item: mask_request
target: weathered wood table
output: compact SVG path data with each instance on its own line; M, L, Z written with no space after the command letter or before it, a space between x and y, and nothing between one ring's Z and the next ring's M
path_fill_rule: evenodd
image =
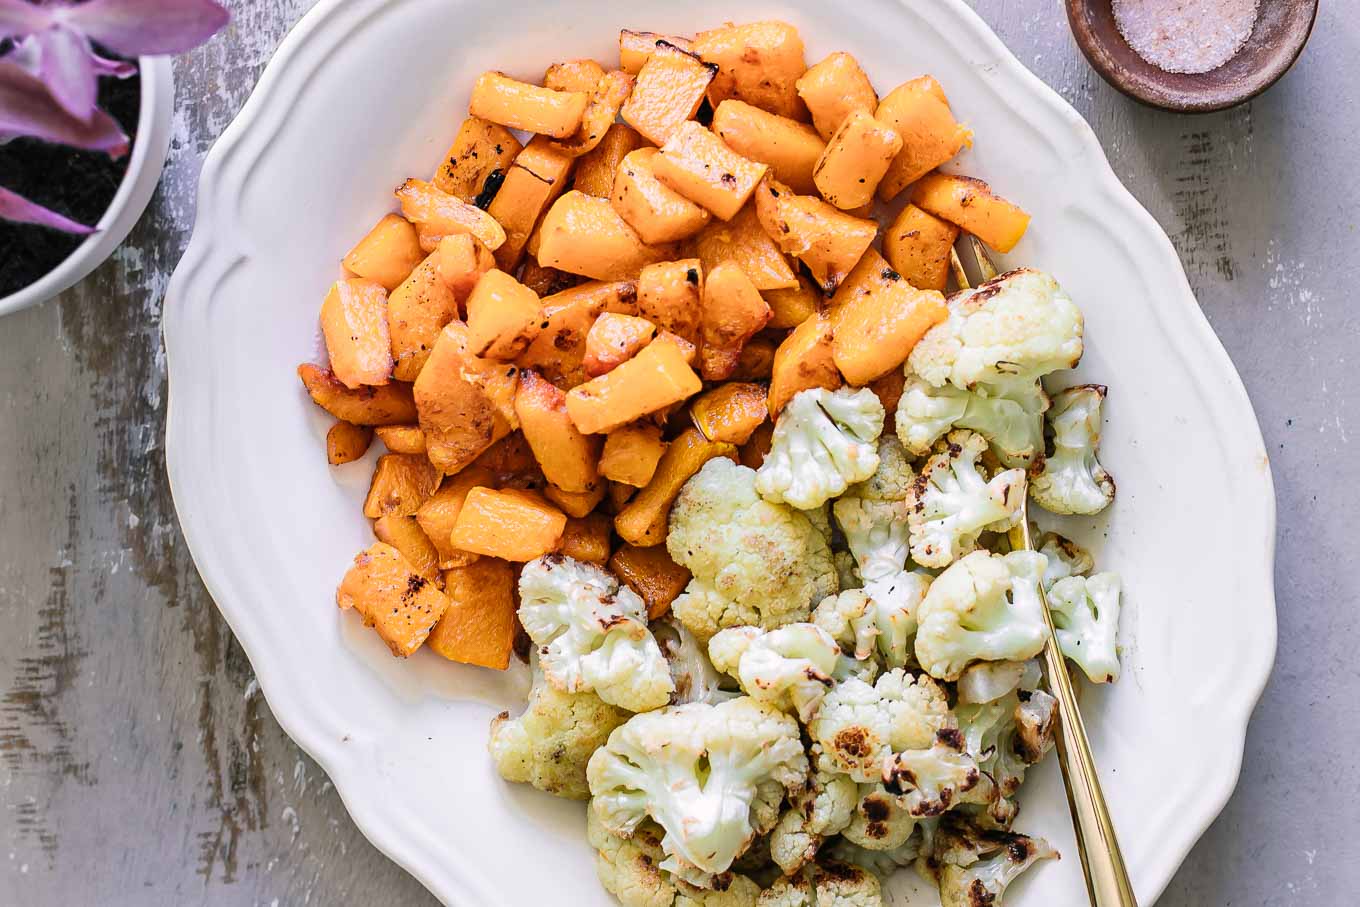
M152 207L119 254L89 279L57 300L0 322L0 905L433 904L425 890L365 842L322 772L278 728L260 694L247 660L201 585L179 533L166 480L162 448L166 385L160 338L161 299L192 225L195 183L204 154L242 104L278 41L310 4L304 0L236 0L230 31L177 65L178 107L170 165ZM1204 309L1246 380L1272 456L1279 503L1278 591L1280 640L1277 670L1251 727L1241 782L1228 808L1189 858L1161 903L1169 907L1355 904L1360 884L1354 829L1360 795L1360 731L1352 719L1360 691L1354 658L1358 639L1360 459L1348 436L1360 433L1360 324L1354 291L1359 282L1360 21L1344 3L1325 3L1312 43L1296 69L1264 97L1232 112L1191 119L1145 110L1106 87L1079 56L1057 4L975 0L976 7L1026 63L1087 116L1121 177L1173 237Z

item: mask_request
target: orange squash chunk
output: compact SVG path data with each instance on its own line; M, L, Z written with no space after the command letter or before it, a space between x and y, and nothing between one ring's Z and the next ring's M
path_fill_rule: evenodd
M554 295L578 285L581 281L581 277L551 268L543 267L531 258L525 261L519 277L520 282L534 291L540 298Z
M632 92L620 110L620 117L646 139L656 145L663 145L682 123L694 117L716 73L716 66L704 63L695 55L665 41L657 41L649 57L638 73Z
M768 327L776 329L791 329L809 318L814 316L825 307L825 301L820 290L804 277L800 276L796 287L763 291L762 295L771 308L772 314Z
M995 250L1003 253L1011 251L1027 230L1030 217L1025 211L1007 200L993 194L988 183L971 177L931 173L919 179L912 194L912 202L927 212L959 226L963 231L971 233Z
M569 518L564 530L558 553L576 560L605 567L611 555L612 522L606 514L592 513L585 516Z
M672 602L683 592L691 577L690 571L672 561L664 545L645 547L623 545L609 560L609 568L617 578L635 592L646 603L649 621L658 619L668 611Z
M771 310L745 273L733 262L724 262L708 273L704 290L700 352L701 374L705 380L720 381L730 377L736 367L743 347L749 339L766 325L771 315Z
M535 137L520 153L506 173L504 182L486 211L501 225L505 232L505 243L495 250L497 266L508 273L513 271L522 259L530 237L544 212L566 189L575 159L542 137Z
M626 542L643 547L662 544L666 537L670 509L684 484L709 460L719 456L733 456L737 450L733 444L719 442L709 442L696 428L689 428L673 440L662 457L650 482L636 494L615 518L615 530Z
M486 273L476 285L466 304L469 348L473 355L503 361L514 360L540 332L543 313L538 295L501 270L493 270Z
M558 91L577 91L589 93L595 89L600 79L604 77L605 71L602 65L593 59L582 58L551 64L546 70L542 81L543 87Z
M494 196L497 187L522 146L511 131L500 125L474 117L467 117L431 180L438 189L469 203Z
M767 179L756 193L756 208L761 224L784 252L796 256L805 264L825 293L832 293L872 243L879 227L875 221L856 217L814 197L793 194L788 188Z
M645 145L645 140L634 130L625 124L616 123L611 125L598 145L592 150L579 158L576 166L573 185L575 189L591 196L607 198L612 195L615 176L621 162L630 152Z
M705 208L724 221L732 219L747 201L768 169L768 165L750 161L735 152L713 133L696 122L690 120L678 125L651 164L659 180L680 194Z
M601 313L637 314L638 283L630 280L613 282L590 281L543 299L544 319L541 332L520 357L519 364L525 368L532 368L561 387L572 387L587 380L583 364L589 329Z
M391 426L381 426L374 430L380 440L391 453L424 454L426 448L424 435L418 425L395 425Z
M568 391L566 406L572 420L580 431L586 434L604 433L686 399L702 389L702 382L686 362L684 352L677 345L658 341L650 344L632 358L605 375L593 379Z
M742 348L735 368L730 377L733 380L741 382L768 381L772 374L774 358L777 347L776 341L768 337L758 335L750 339Z
M751 160L768 164L775 178L801 193L810 194L817 191L813 176L814 169L826 146L821 136L810 125L771 113L739 100L729 99L720 103L714 113L711 128L732 150Z
M336 602L341 610L356 609L366 625L374 629L396 657L407 657L420 647L448 607L448 599L434 584L419 574L397 549L379 541L356 557L353 565L345 575L337 591Z
M439 252L427 257L389 297L387 309L388 324L395 367L393 373L398 380L414 381L421 371L442 328L459 316L458 300L454 292L439 274Z
M704 266L696 259L685 259L678 261L652 264L642 270L637 281L637 306L638 314L662 330L671 332L691 342L698 339L704 281Z
M517 489L495 490L479 486L470 491L458 516L451 538L452 544L465 550L514 562L526 562L555 550L565 529L566 516L536 493Z
M879 196L886 201L896 197L906 187L953 157L966 145L971 144L971 131L955 121L943 89L933 77L926 75L899 86L882 99L875 113L875 118L893 129L902 139L904 145L879 185Z
M555 148L572 157L579 157L594 149L603 139L618 115L623 104L629 97L634 85L634 77L619 70L601 75L589 89L590 101L583 116L582 122L575 135L553 142Z
M795 82L798 94L806 104L817 132L825 139L829 139L852 112L861 111L872 114L878 106L878 97L869 79L853 56L844 52L835 52L810 68Z
M566 393L531 370L522 372L515 400L515 410L523 433L547 480L562 489L571 492L592 492L599 484L598 462L602 440L579 433L566 411Z
M366 236L347 253L342 261L343 266L350 274L374 281L390 292L403 282L424 257L415 226L399 215L389 214L383 217Z
M340 381L351 389L366 385L383 385L389 382L393 364L391 344L387 320L387 293L379 283L361 278L351 278L333 283L321 307L320 322L333 372Z
M918 290L884 263L872 285L842 301L833 300L833 357L837 367L850 385L862 386L900 367L914 346L931 327L945 320L949 311L939 290Z
M592 512L605 497L605 482L599 482L592 490L581 492L570 492L549 483L543 489L543 494L570 518L581 518Z
M329 368L324 368L305 362L297 368L298 375L314 402L337 419L363 426L411 423L416 419L416 410L410 385L395 382L379 387L367 386L352 390L340 382Z
M494 256L479 240L469 234L459 234L443 237L434 253L436 272L460 304L464 303L482 276L496 266Z
M473 87L469 107L469 114L511 128L561 139L571 136L579 129L590 96L583 92L563 92L514 80L502 73L490 71L480 75Z
M374 533L378 540L395 547L407 560L415 571L427 579L435 580L439 578L439 554L414 517L389 514L378 518L374 523Z
M361 426L345 421L337 421L328 431L326 441L328 464L333 465L342 465L359 459L366 453L375 431L369 426Z
M637 75L655 51L658 44L663 43L684 51L691 51L691 40L682 37L662 35L656 33L623 29L620 33L619 41L620 57L620 68L625 72Z
M529 446L521 431L515 431L496 442L476 458L470 468L488 469L495 477L494 486L535 487L545 481Z
M693 423L709 441L727 442L738 445L745 444L758 427L768 419L767 390L763 385L752 383L729 382L706 392L691 403L690 413Z
M636 487L623 483L610 481L608 485L606 496L606 509L609 514L618 515L637 491Z
M445 236L460 234L472 234L493 252L506 241L505 232L495 218L481 209L439 189L431 183L408 178L395 192L406 218L415 224L421 248L428 253L433 251Z
M693 41L693 50L706 61L718 64L719 70L709 91L710 100L715 106L725 99L736 98L776 114L798 120L806 120L806 110L797 92L796 83L806 70L803 43L796 28L781 21L763 21L748 24L732 25L700 33Z
M892 414L896 413L899 402L904 392L905 384L905 375L903 369L894 369L867 385L879 399L886 413Z
M884 254L889 264L913 285L920 289L945 290L950 270L950 252L958 238L960 232L958 227L927 212L913 204L907 204L887 229L884 236Z
M777 416L787 402L800 391L819 387L834 391L843 384L842 377L835 364L832 345L833 338L832 323L829 315L823 313L804 322L792 331L776 350L769 390L768 408L772 417Z
M646 244L618 213L608 200L586 195L577 191L569 191L555 202L543 219L537 259L543 265L601 280L621 280L636 277L643 266L672 257L672 248Z
M413 515L434 492L440 481L439 471L423 455L387 454L379 457L363 509L365 516L374 519L388 514Z
M467 326L453 321L443 330L414 386L414 394L420 426L426 437L428 459L445 474L455 473L473 461L484 450L514 429L513 400L519 372L515 367L474 357L469 350Z
M772 446L774 427L774 421L766 421L756 429L749 440L739 448L739 460L740 464L749 468L758 470L763 464L765 458Z
M602 313L588 331L583 366L586 374L594 378L606 373L631 358L651 341L656 332L655 325L643 318L615 313Z
M749 203L729 221L714 220L692 240L694 253L708 271L724 261L732 261L742 268L759 291L797 287L798 278L785 255L760 223L755 206Z
M487 557L472 564L444 571L444 579L448 608L428 636L427 644L433 652L452 661L503 671L509 666L516 630L515 569L508 561Z
M650 481L667 446L659 426L645 423L634 423L614 429L606 435L599 465L601 475L614 482L636 487L643 487Z
M630 153L621 163L616 175L611 201L615 209L646 244L670 243L689 237L703 228L710 220L709 212L668 187L655 176L652 163L659 152L653 148L641 148Z
M841 209L859 209L872 204L877 187L903 146L901 137L892 129L877 121L871 114L856 110L849 115L829 141L823 154L816 164L814 178L818 190L827 201Z
M438 566L442 569L464 565L477 559L479 555L459 549L452 544L451 535L467 494L475 487L495 487L496 477L491 470L475 464L467 467L455 475L446 477L438 489L416 511L415 518L423 531L434 545L439 558Z
M898 276L879 252L872 248L865 250L859 261L838 287L828 304L828 310L832 315L833 331L834 329L837 309L853 299L883 288L891 281L895 281Z

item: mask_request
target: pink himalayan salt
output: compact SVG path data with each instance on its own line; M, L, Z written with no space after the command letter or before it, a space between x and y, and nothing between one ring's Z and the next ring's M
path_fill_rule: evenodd
M1144 60L1168 72L1189 74L1208 72L1224 64L1239 52L1250 36L1258 15L1259 0L1113 0L1113 11L1117 27L1128 43Z

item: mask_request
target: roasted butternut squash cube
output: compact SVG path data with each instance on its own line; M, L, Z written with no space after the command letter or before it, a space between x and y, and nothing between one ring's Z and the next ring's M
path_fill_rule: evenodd
M385 385L392 375L393 361L387 317L387 293L380 284L360 277L334 282L321 306L320 322L333 372L340 381L351 389L366 385Z
M810 125L771 113L739 100L729 99L719 104L714 113L711 128L732 150L751 160L769 165L775 178L801 193L810 194L817 191L813 176L815 167L827 145Z
M494 443L475 459L472 465L464 470L476 468L489 470L494 477L493 487L535 487L545 481L526 439L520 431L516 430Z
M374 533L378 540L394 547L405 557L415 571L427 579L434 581L439 579L438 554L434 546L413 516L401 516L390 514L375 519L373 527Z
M736 263L724 262L708 273L704 290L700 353L701 373L705 380L720 381L729 377L735 369L743 346L751 337L765 326L771 315L771 310L751 281Z
M600 484L598 469L601 439L580 433L566 411L566 393L531 370L525 370L521 375L515 399L515 410L523 433L547 480L565 491L578 492L592 491Z
M1026 232L1030 217L1023 209L994 194L986 182L970 177L931 173L919 179L912 194L912 202L925 211L959 226L963 231L971 233L996 251L1004 253L1012 250Z
M674 242L691 236L703 228L710 220L709 212L665 185L654 174L652 163L659 150L652 148L641 148L630 153L621 163L616 175L611 202L615 209L644 242L652 245Z
M636 487L623 483L610 481L608 485L605 502L607 512L613 515L618 515L637 491Z
M749 203L729 221L714 220L692 240L694 253L701 261L704 269L710 270L724 261L732 261L741 267L760 291L797 287L798 279L788 260L774 240L760 223L755 206Z
M375 281L390 292L404 281L424 257L415 226L398 214L388 214L383 217L366 236L347 253L342 261L343 267L353 275Z
M912 286L896 271L886 269L881 272L881 280L864 292L856 294L839 305L833 304L832 317L834 338L832 346L835 363L848 383L854 386L863 386L901 366L914 346L931 327L945 320L948 310L942 294L934 290L921 290Z
M582 492L570 492L549 483L543 487L543 494L570 518L581 518L591 513L604 498L607 483L600 481L593 489Z
M367 625L374 629L396 657L407 657L420 647L448 607L448 600L435 584L419 574L399 551L390 545L379 542L359 554L337 589L336 602L341 610L355 609Z
M469 350L476 356L503 361L514 360L538 336L543 319L543 310L538 295L501 270L493 270L486 273L477 284L466 302Z
M444 192L484 208L495 194L510 165L522 147L520 141L506 127L475 117L468 117L462 124L454 140L432 178L433 184Z
M379 387L368 386L352 389L345 387L329 368L324 368L305 362L297 368L299 377L315 403L337 419L363 426L410 423L416 419L416 410L410 384L395 382Z
M588 380L583 366L588 333L595 320L604 312L638 314L638 283L632 280L612 282L587 282L543 299L544 325L539 335L520 357L519 364L525 368L532 368L559 386L569 388Z
M690 119L676 128L652 162L653 170L660 181L724 221L733 218L747 201L768 169L767 165L748 160L731 149L717 135Z
M658 341L652 342L635 356L608 373L570 390L567 395L567 410L578 429L585 434L604 433L686 399L702 389L702 382L686 362L683 352L677 345Z
M443 327L460 316L458 298L439 272L439 252L426 257L388 299L387 316L394 368L393 375L400 381L414 381L422 369Z
M662 35L656 33L623 29L620 33L619 41L620 55L620 68L627 73L638 74L655 51L660 42L684 51L691 51L691 40L682 37Z
M469 107L469 114L511 128L561 139L572 135L579 129L590 95L580 91L563 92L518 81L498 72L486 72L479 77L473 87Z
M482 276L495 267L495 257L478 239L469 234L460 234L443 237L434 253L436 271L460 305L464 303Z
M381 426L374 430L378 437L391 453L416 454L425 454L426 447L424 435L418 425L395 425L393 426Z
M694 117L716 73L716 67L700 60L698 56L665 41L659 41L638 73L632 91L620 110L620 117L646 139L656 145L664 145L682 123Z
M739 461L741 465L757 470L763 465L764 459L772 447L774 424L773 420L768 420L756 428L751 437L739 450Z
M774 358L778 343L770 337L757 335L746 342L742 348L735 368L730 377L732 380L741 382L768 381L772 374Z
M709 390L694 400L690 406L691 420L707 440L744 445L757 428L768 419L767 390L765 386L754 383L729 382Z
M359 459L368 451L374 432L373 428L338 420L328 431L326 441L328 464L333 465L342 465Z
M514 562L526 562L556 550L566 525L566 516L537 493L518 489L496 490L478 486L469 492L459 513L451 538L452 544L465 550Z
M470 352L467 327L460 322L452 322L444 328L415 384L414 395L421 429L426 435L427 457L444 474L454 474L473 461L484 450L515 428L513 403L519 370L512 366L478 358Z
M395 191L405 217L415 224L421 248L427 253L432 252L446 235L472 234L493 252L506 241L505 232L496 219L485 211L439 189L432 183L420 180L408 179Z
M685 259L680 261L656 263L645 267L639 275L637 296L638 314L662 330L671 332L691 342L698 339L704 281L704 266L696 259Z
M635 278L645 265L673 257L673 249L665 245L647 245L619 214L607 199L598 198L573 190L560 197L544 217L540 232L541 238L537 256L539 264L601 280L620 280Z
M804 277L800 276L797 285L791 288L768 290L761 292L771 309L772 315L768 327L776 329L792 329L825 308L825 300L820 290Z
M670 609L670 605L684 590L691 578L690 570L673 562L663 544L649 547L621 546L609 560L609 568L619 580L635 592L646 603L649 621L660 618Z
M386 515L413 515L434 492L440 481L439 471L423 455L387 454L379 457L363 509L365 516L374 519Z
M776 114L798 120L806 120L806 110L797 92L796 83L806 70L803 43L796 28L785 22L763 21L748 24L732 25L700 33L693 41L693 50L706 61L717 64L720 69L709 90L710 101L716 106L728 98L736 98Z
M578 285L581 281L581 277L551 268L543 267L531 258L525 261L519 277L520 282L534 291L540 298L554 295Z
M578 561L595 564L602 567L606 566L611 555L612 521L607 515L600 513L591 513L581 517L572 517L567 520L558 553Z
M835 52L810 68L796 81L796 89L810 112L814 126L823 139L829 140L849 115L857 111L873 114L878 105L878 97L869 79L853 56L844 52Z
M689 428L673 440L662 457L650 482L638 492L615 518L615 531L628 543L642 547L658 545L665 541L670 509L684 484L709 460L719 456L733 456L737 450L733 444L708 441L696 428Z
M846 117L841 126L828 142L825 150L815 167L815 182L818 190L827 201L841 209L858 209L872 204L877 187L902 148L902 140L894 130L877 121L870 113L855 111Z
M576 166L573 185L576 190L595 197L608 198L612 195L615 177L620 163L631 151L644 146L645 140L634 130L625 124L615 123L609 127L598 145L592 150L579 158Z
M836 310L853 299L882 289L899 277L879 252L871 247L865 251L855 266L842 282L828 303L828 311L832 314L833 332L835 327Z
M428 647L437 654L452 661L505 671L509 664L517 626L515 593L516 573L512 563L496 558L483 558L472 564L447 570L444 574L445 592L449 605L427 640Z
M513 271L522 259L530 237L544 212L566 189L575 159L542 137L536 137L522 150L506 173L503 185L486 210L504 227L506 239L503 245L495 250L497 266L508 273Z
M634 85L634 77L619 70L602 74L588 90L590 98L580 126L573 136L553 142L554 147L573 158L582 156L592 150L602 141L610 127L615 121L623 104L629 97Z
M643 487L650 481L667 446L659 426L646 423L634 423L614 429L606 435L599 465L601 475L614 482L636 487Z
M467 495L474 487L495 487L497 478L490 469L474 464L451 476L445 478L438 489L420 507L414 514L418 524L435 547L439 558L438 566L442 569L465 565L481 556L458 548L451 543L451 535Z
M833 293L871 244L879 229L876 221L856 217L814 197L793 194L788 188L767 179L756 193L756 208L761 224L785 253L797 256L808 268L825 294Z
M552 64L546 70L542 81L543 87L558 91L577 91L589 93L594 90L600 80L605 74L605 68L597 61L586 58L581 58Z
M905 375L903 369L895 369L889 371L884 375L868 384L869 388L876 394L886 413L895 414L904 391L905 385Z
M959 236L959 227L908 203L885 231L883 244L884 254L889 264L913 285L920 289L945 290L950 270L950 252Z
M821 313L797 326L780 345L776 352L769 389L768 409L773 419L790 399L800 391L818 387L834 390L843 385L842 377L835 364L832 347L833 335L831 317L825 313Z
M899 86L882 99L875 113L876 119L896 132L903 141L902 149L879 185L879 194L885 201L894 198L909 185L953 157L965 146L971 144L971 131L955 121L943 89L933 77L926 75Z
M585 355L583 365L586 374L593 377L605 374L632 357L652 340L656 332L655 325L645 319L634 316L604 312L596 320L587 334Z

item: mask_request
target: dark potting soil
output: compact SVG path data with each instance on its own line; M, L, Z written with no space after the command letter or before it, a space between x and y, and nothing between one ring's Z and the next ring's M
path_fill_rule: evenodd
M0 146L0 185L83 224L96 224L108 208L118 190L128 166L128 156L115 160L105 154L76 150L31 139L17 139ZM0 298L36 282L66 259L86 238L47 228L0 221ZM105 78L100 81L99 106L119 122L134 142L140 107L141 88L140 74L124 80Z

